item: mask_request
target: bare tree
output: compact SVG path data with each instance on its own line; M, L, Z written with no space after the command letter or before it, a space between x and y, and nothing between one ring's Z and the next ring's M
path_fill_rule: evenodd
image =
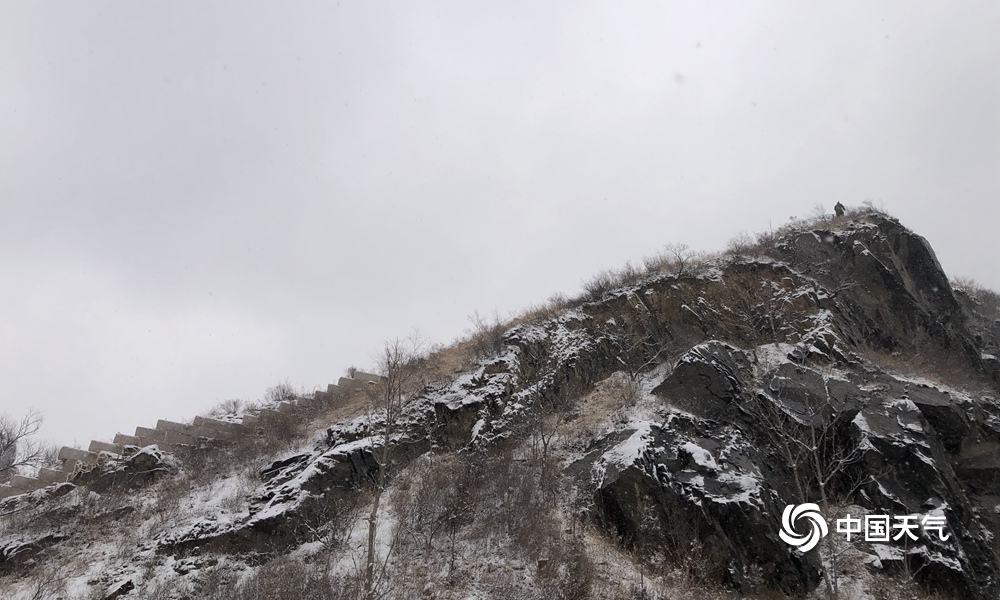
M476 358L487 358L499 355L505 350L506 346L503 337L507 327L495 308L490 317L481 315L476 309L468 318L473 327L468 337L472 343Z
M783 407L780 401L784 396L784 390L775 390L777 401L761 391L748 406L760 423L772 446L786 462L792 473L799 503L818 500L825 516L830 514L831 487L835 480L847 476L848 468L864 458L862 446L843 435L844 426L853 418L853 412L835 409L828 400L807 395L804 404L796 410ZM839 598L838 553L834 546L834 536L826 536L826 550L832 566L825 579L828 597ZM858 482L853 482L855 490Z
M470 473L469 462L452 455L435 456L425 455L424 460L418 460L416 465L407 469L406 479L401 486L393 503L399 519L407 533L422 547L424 563L428 563L437 549L434 543L441 535L445 536L449 559L449 571L453 571L458 552L457 543L463 526L470 520L473 513L470 485L475 474Z
M679 278L683 275L687 266L698 255L686 244L672 242L664 245L662 250L651 256L644 257L643 260L646 270L652 272L665 272L669 269L673 269L675 276Z
M36 572L32 574L27 591L29 600L46 600L59 597L65 592L67 582L71 575L67 564L57 561L54 556L47 556L48 560L39 560L39 567Z
M297 398L298 394L294 386L287 379L283 382L281 382L267 389L264 394L264 402L271 403L277 404L283 402L293 402Z
M392 450L393 438L397 435L400 420L407 397L417 380L419 365L425 354L425 343L417 332L405 340L397 339L386 342L376 358L377 370L382 380L368 388L369 401L368 422L371 435L371 450L377 469L374 474L372 503L367 522L367 543L364 570L364 599L371 600L382 597L386 592L386 569L392 549L391 543L386 555L381 557L376 546L381 500L387 486L389 473L392 468Z
M685 268L696 255L694 251L685 243L667 243L664 247L667 254L671 257L675 267L675 276L679 278L684 274Z
M809 218L814 220L828 217L828 214L826 213L824 205L818 202L813 204L811 211L809 215Z
M559 435L559 424L558 419L549 418L555 413L557 403L553 400L542 397L537 397L532 402L528 414L529 420L532 460L536 462L540 461L543 466L547 465L550 449L554 441Z
M797 322L808 313L796 307L792 301L792 296L778 283L768 277L752 273L738 273L727 278L726 283L730 303L729 310L736 319L733 325L747 336L748 340L755 343L762 338L771 343L786 341L787 335L794 330Z
M632 315L622 314L624 332L618 337L619 352L616 359L624 368L632 380L636 382L640 373L661 361L662 355L670 349L669 336L665 327L660 321L657 315L635 291L630 291L628 295L629 303L635 311Z
M46 447L42 444L29 438L39 430L43 420L40 412L32 408L22 418L16 419L6 415L0 414L0 482L9 480L12 475L16 474L18 468L24 466L40 466L46 459Z
M755 240L745 230L741 230L729 239L727 243L726 252L735 257L749 255L755 246Z

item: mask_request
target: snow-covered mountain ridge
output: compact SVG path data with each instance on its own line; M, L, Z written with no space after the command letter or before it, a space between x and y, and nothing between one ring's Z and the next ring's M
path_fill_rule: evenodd
M884 214L857 213L789 228L755 245L693 266L635 274L587 300L504 327L493 350L443 368L430 357L404 365L420 373L398 414L377 412L380 382L338 400L337 407L261 432L262 440L167 451L151 447L79 474L72 481L0 501L0 596L14 598L204 598L317 597L468 598L705 597L711 594L876 597L884 591L994 599L1000 592L1000 400L1000 315L965 291L953 289L927 241ZM911 543L846 542L834 527L837 517L862 514L935 515L947 521L948 540L926 535ZM802 553L779 538L784 507L809 501L823 507L832 532L817 549ZM365 538L378 484L385 493L371 543ZM375 569L366 573L370 549L375 547Z

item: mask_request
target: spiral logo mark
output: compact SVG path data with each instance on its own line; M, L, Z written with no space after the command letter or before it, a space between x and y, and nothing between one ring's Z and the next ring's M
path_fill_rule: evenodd
M779 533L779 537L788 544L797 547L803 553L807 552L814 548L822 538L828 534L828 526L820 511L819 507L814 503L807 503L799 505L789 505L784 509L782 517L782 529ZM801 518L810 522L810 532L805 535L799 535L793 525Z

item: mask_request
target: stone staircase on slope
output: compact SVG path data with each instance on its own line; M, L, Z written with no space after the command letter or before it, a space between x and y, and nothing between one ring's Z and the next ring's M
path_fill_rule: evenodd
M378 375L357 371L350 377L341 377L336 384L328 385L326 391L315 391L311 397L300 397L291 402L282 402L273 408L261 408L253 414L243 414L239 422L196 416L191 424L159 420L154 428L136 427L134 435L116 434L113 442L91 441L87 450L62 446L58 456L62 466L58 469L40 468L35 477L13 475L8 483L0 485L0 499L31 492L52 485L69 481L78 473L106 461L113 461L129 456L140 448L155 445L162 450L170 451L199 445L217 440L232 440L256 432L264 421L285 415L301 414L304 410L322 407L381 380Z

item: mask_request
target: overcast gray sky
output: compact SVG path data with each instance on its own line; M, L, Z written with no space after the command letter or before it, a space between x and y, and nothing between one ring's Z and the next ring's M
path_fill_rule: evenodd
M573 295L593 272L650 254L667 242L685 242L697 249L720 249L737 230L761 231L822 206L874 200L931 241L947 271L1000 288L996 235L1000 214L1000 8L997 2L577 2L187 2L8 2L0 6L0 411L17 415L33 405L46 413L42 436L62 444L108 438L161 418L188 419L226 398L258 399L266 387L285 379L309 389L337 380L347 365L365 366L382 341L419 328L434 342L447 343L462 333L473 310L510 313L560 292Z

